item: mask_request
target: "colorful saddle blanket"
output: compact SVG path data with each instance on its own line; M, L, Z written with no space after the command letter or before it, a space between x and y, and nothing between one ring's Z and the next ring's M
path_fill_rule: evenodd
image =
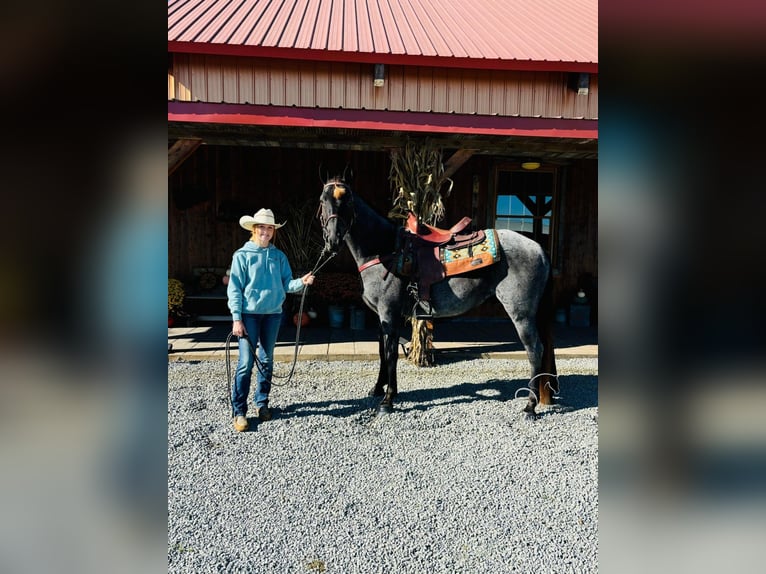
M449 242L439 245L424 241L414 234L405 231L401 234L394 267L395 272L401 276L418 278L421 284L430 284L450 276L466 273L496 263L499 259L497 235L495 229L487 229L455 236Z
M499 261L497 234L493 228L477 232L477 238L457 241L453 244L446 244L439 247L439 258L444 268L446 276L457 275L490 265Z

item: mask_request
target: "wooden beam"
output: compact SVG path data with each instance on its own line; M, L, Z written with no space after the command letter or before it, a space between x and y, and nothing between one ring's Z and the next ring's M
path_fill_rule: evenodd
M449 178L477 151L472 149L459 149L445 162L444 167L445 168L443 176Z
M171 147L168 151L168 177L199 147L202 141L201 139L178 139Z

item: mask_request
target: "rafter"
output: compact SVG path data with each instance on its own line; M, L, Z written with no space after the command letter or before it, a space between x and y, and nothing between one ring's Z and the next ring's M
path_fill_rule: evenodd
M444 172L443 176L446 178L450 177L466 162L477 152L473 149L459 149L448 158L444 164Z
M168 149L168 175L170 175L195 151L202 141L201 139L179 139Z

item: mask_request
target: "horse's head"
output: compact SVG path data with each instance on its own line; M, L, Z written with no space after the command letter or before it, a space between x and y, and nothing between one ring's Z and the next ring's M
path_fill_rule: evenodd
M349 231L354 220L353 195L350 186L341 178L337 177L329 180L324 184L320 198L318 214L322 228L326 252L337 253L341 247L346 235Z

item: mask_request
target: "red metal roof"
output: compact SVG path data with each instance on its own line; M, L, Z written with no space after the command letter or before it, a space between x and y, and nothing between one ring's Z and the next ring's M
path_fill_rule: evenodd
M269 57L370 62L477 68L579 71L598 72L598 0L168 0L168 51Z

